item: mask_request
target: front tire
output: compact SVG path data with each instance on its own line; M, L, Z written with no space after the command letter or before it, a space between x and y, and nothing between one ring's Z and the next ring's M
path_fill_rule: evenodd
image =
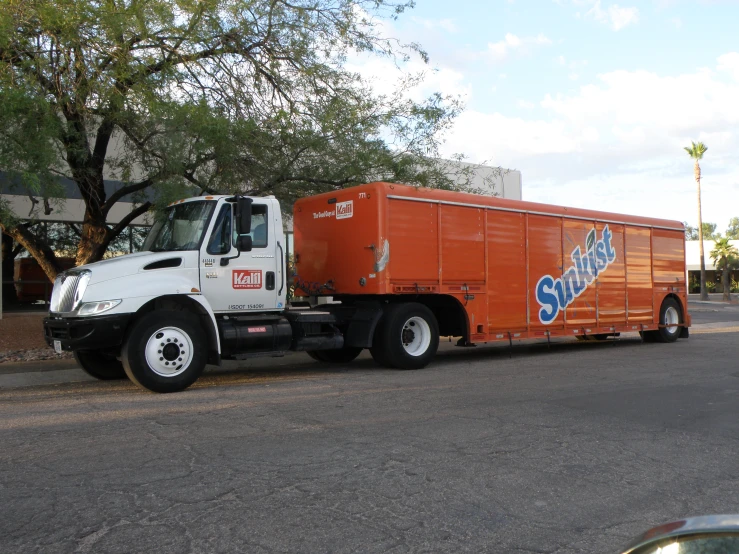
M381 365L401 369L420 369L426 366L435 355L439 345L439 332L438 323L430 309L419 303L388 305L375 333L371 353L374 359Z
M103 351L74 351L73 354L75 359L83 371L89 375L100 380L117 380L126 378L126 373L122 363L118 360L114 354Z
M189 312L161 310L147 313L136 322L123 345L122 354L123 366L128 377L137 385L154 392L165 393L182 391L194 383L202 373L207 361L207 339L196 315Z

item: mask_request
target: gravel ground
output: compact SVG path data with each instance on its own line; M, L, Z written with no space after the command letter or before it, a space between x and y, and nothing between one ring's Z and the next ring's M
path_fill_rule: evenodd
M34 361L39 360L72 358L71 353L56 354L45 342L43 332L43 319L46 313L4 313L0 322L0 363L24 361Z

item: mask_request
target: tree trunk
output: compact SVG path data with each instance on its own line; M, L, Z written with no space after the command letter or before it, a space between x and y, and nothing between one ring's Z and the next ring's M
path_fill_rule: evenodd
M730 281L729 277L730 273L729 268L729 263L727 259L725 259L722 274L723 300L724 301L729 303L731 299L730 294Z
M706 276L704 252L702 220L701 197L700 174L700 167L698 162L696 159L694 170L694 174L696 178L697 186L698 212L698 235L699 245L700 267L700 299L705 301L709 300L706 288Z
M46 243L37 237L23 225L19 225L11 229L3 229L4 233L11 236L17 242L25 248L36 260L44 271L52 283L58 274L62 269L58 263L54 253Z
M98 261L102 259L109 244L110 240L108 237L109 231L104 222L101 223L96 221L86 220L83 225L79 244L76 257L76 265L79 266Z
M2 285L2 306L5 307L17 304L17 295L13 281L14 277L14 269L13 238L2 232L2 273L1 277Z

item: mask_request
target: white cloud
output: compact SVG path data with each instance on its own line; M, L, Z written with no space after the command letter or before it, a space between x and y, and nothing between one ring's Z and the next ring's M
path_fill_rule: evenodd
M670 20L670 21L674 26L678 30L682 28L683 23L680 17L675 17Z
M722 72L726 73L731 76L734 80L739 82L739 52L733 52L720 56L718 59L717 69Z
M676 76L666 76L644 71L616 71L599 75L596 80L566 94L548 94L539 102L538 118L512 117L500 113L464 112L447 138L444 155L463 151L472 161L489 160L493 163L523 170L526 199L658 216L690 221L695 219L694 187L691 162L682 148L692 140L702 140L710 147L702 165L705 177L704 218L724 226L730 217L739 215L739 205L725 199L739 197L739 168L735 153L739 147L739 51L720 56L712 69L699 69Z
M596 0L592 7L587 13L587 15L600 22L609 24L614 31L618 31L628 25L637 23L639 19L639 10L635 7L622 7L617 4L613 4L604 9L601 6L601 0Z
M412 21L422 26L426 29L431 30L441 29L449 33L455 33L459 30L456 24L452 19L447 18L438 20L422 19L423 18L411 17Z
M569 70L568 77L571 80L575 81L579 79L580 75L579 71L589 64L586 59L581 61L573 60L568 61L564 56L560 55L555 60L557 64L566 68Z
M492 61L497 62L504 60L510 56L512 52L526 53L533 47L543 45L549 45L553 42L549 38L542 34L532 37L527 37L521 38L511 33L507 33L503 40L493 43L488 43L485 56Z
M347 69L359 73L377 94L391 95L396 89L399 83L407 76L423 74L424 78L420 84L409 91L407 96L416 101L423 101L430 93L438 92L444 95L466 98L471 94L471 85L464 82L464 76L458 71L448 68L441 68L433 69L419 61L411 61L399 68L389 60L375 57L356 60L352 63L347 64Z

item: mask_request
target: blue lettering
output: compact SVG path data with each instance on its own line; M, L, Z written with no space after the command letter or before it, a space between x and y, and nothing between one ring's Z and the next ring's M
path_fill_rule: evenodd
M580 284L586 286L594 280L594 276L592 270L592 266L590 262L590 256L589 252L583 259L579 245L573 251L571 257L575 265L580 280Z
M602 233L603 239L601 239L605 242L606 254L608 258L608 262L611 263L615 260L616 255L615 251L612 246L611 242L612 234L607 224Z
M567 283L566 292L566 300L562 308L563 308L570 304L580 293L585 288L580 286L576 269L575 267L570 267L562 278L563 281Z
M580 245L574 248L571 254L573 265L563 272L561 277L556 279L550 275L545 275L538 281L535 292L537 301L541 306L539 313L539 319L544 324L549 324L554 321L560 312L565 310L616 258L616 252L611 242L612 234L607 224L603 229L601 239L596 241L583 257Z
M590 250L588 252L588 259L592 274L594 279L598 277L599 273L599 269L596 262L596 257L595 246Z
M537 301L542 307L539 311L539 318L542 323L547 324L551 323L557 316L559 312L561 304L560 300L561 296L561 282L558 278L556 282L550 275L546 275L539 280L536 290ZM554 294L556 288L559 288L558 294Z
M564 288L564 284L561 278L554 280L553 291L557 295L558 301L558 306L565 306L565 300L566 296Z
M598 241L595 248L596 252L597 260L597 267L599 272L604 270L608 264L608 260L606 252L606 248L604 242Z

